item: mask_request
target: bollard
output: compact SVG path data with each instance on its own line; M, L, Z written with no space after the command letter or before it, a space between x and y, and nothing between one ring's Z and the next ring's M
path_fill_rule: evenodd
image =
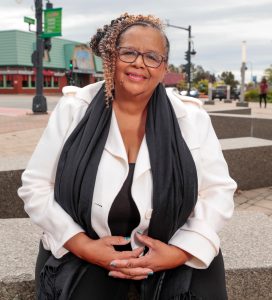
M231 91L230 85L227 85L227 99L224 100L224 103L232 103L231 97L230 94L230 89Z
M212 83L209 83L208 86L208 101L205 101L204 104L213 105L215 104L212 98L212 88L213 90L212 85Z

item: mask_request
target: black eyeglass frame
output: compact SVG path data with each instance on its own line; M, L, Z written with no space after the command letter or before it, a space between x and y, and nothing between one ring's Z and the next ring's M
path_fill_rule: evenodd
M141 55L145 66L151 68L159 68L161 66L162 62L166 62L167 60L168 59L164 56L153 51L141 52L135 49L127 47L118 47L116 48L118 55L119 59L123 62L128 63L134 63L140 55ZM144 55L150 53L154 53L160 57L161 57L161 61L158 66L154 67L154 66L147 65L145 61ZM127 49L132 51L136 53L137 53L137 55L133 61L124 61L120 56L119 50L121 50L122 49Z

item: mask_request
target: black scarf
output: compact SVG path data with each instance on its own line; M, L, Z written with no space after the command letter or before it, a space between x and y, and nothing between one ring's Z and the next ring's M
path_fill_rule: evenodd
M174 111L163 86L159 84L155 90L149 102L146 127L146 139L150 158L153 181L153 197L152 201L153 211L148 233L149 236L167 243L173 235L186 221L195 206L197 198L197 176L194 162L190 152L182 136ZM112 108L106 108L104 98L104 85L91 102L83 118L67 140L64 146L60 157L56 175L55 190L55 199L66 211L85 231L90 238L97 239L98 237L91 226L91 212L92 200L97 170L108 135L111 121ZM70 252L62 258L57 260L52 255L48 260L41 274L41 287L39 299L68 299L71 292L71 284L72 280L78 281L83 274L87 263L82 261ZM143 282L142 287L142 298L147 300L156 299L166 300L176 296L176 299L183 299L184 295L190 293L189 289L192 273L191 267L182 266L165 272L158 272Z

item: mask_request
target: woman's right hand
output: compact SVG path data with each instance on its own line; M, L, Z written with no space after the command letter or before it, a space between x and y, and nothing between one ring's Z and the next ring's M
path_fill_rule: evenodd
M64 245L65 248L80 258L90 263L95 264L104 268L111 271L115 269L110 263L114 260L119 260L133 258L138 258L143 252L144 248L138 248L131 251L116 251L114 246L121 245L126 245L131 241L121 236L108 236L101 238L97 240L90 239L85 233L82 232L77 234L67 241ZM145 279L152 270L148 268L135 268L133 271L134 279Z

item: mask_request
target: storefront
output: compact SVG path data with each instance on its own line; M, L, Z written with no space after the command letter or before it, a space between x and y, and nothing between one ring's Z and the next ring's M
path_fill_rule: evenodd
M62 87L66 85L73 84L79 86L83 86L103 79L103 72L101 59L93 55L90 49L87 45L73 41L56 38L52 38L52 49L49 53L45 53L43 64L44 68L43 72L44 94L55 93L61 93ZM0 94L35 94L36 80L36 71L31 61L31 56L35 48L35 36L33 33L13 30L7 31L0 31ZM71 60L73 63L71 69Z

